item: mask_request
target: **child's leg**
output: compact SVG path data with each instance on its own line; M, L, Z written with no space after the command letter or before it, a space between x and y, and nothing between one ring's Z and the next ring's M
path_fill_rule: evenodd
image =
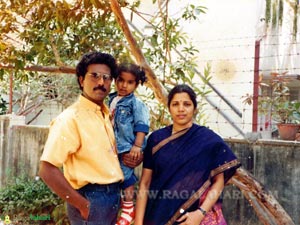
M132 185L130 186L126 188L125 187L124 194L124 200L129 202L129 201L133 202L134 197L134 193L135 189L134 185Z
M134 196L134 192L135 188L133 184L125 189L124 190L124 198L121 205L121 209L122 211L117 223L117 225L129 225L134 219L135 214L134 209L134 201L133 203Z
M123 191L124 196L121 205L121 214L117 221L117 225L130 225L130 223L134 220L135 214L134 205L133 201L135 196L135 184L138 180L134 173L133 169L123 165L122 160L121 162L121 167L124 174L124 179L125 179L121 186L121 188Z

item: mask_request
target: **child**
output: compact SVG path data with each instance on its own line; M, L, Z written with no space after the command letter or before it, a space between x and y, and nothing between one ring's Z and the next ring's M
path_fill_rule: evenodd
M139 84L143 84L146 79L145 72L138 66L134 64L121 64L118 69L115 83L117 92L109 94L109 104L112 117L112 122L116 138L119 159L124 176L124 181L121 187L124 192L124 197L121 206L122 211L120 217L117 222L117 225L129 225L134 219L135 214L133 201L134 195L134 185L138 180L134 173L134 169L131 168L124 165L122 161L122 154L129 152L130 156L134 158L138 158L146 143L145 137L149 130L149 113L148 109L144 103L135 97L134 92Z

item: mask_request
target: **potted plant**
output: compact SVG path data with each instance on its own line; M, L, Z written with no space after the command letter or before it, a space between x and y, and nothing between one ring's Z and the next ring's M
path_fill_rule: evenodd
M289 89L284 80L279 78L275 79L278 76L274 76L276 77L272 79L272 95L270 99L271 109L271 116L273 121L277 122L277 125L280 138L284 140L296 140L296 133L298 133L300 128L300 102L296 100L292 101L290 100L290 96Z
M279 74L280 73L271 73L271 78L270 82L262 82L262 74L260 77L259 83L260 93L258 97L258 113L261 117L261 125L260 130L261 134L264 132L270 132L269 136L272 137L272 124L275 122L278 129L279 137L284 140L296 140L296 133L300 132L300 101L296 100L292 101L290 99L290 91L287 85L287 75L286 77L287 72ZM253 102L253 96L248 94L241 98L244 98L243 103L251 105ZM287 128L285 127L289 128L287 132L282 131ZM300 140L300 134L299 137Z
M277 125L280 138L284 140L295 140L296 138L296 134L299 132L300 128L300 102L298 101L290 101L286 100L288 101L275 102L273 106L272 117L276 122L277 120Z

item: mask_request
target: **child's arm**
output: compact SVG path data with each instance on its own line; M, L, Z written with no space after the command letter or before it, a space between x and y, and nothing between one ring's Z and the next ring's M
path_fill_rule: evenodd
M130 156L134 159L139 158L141 153L143 142L144 144L145 135L147 135L143 132L137 132L136 135L135 141L130 151Z

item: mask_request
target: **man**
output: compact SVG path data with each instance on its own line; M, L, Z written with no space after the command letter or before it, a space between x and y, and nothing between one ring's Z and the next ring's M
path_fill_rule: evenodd
M110 91L112 79L116 77L116 63L114 58L109 54L98 52L93 52L84 55L76 68L76 72L78 83L82 92L77 101L58 116L55 120L51 122L49 134L41 159L39 175L50 188L59 196L67 202L68 217L72 225L81 225L85 224L92 225L114 225L116 221L120 200L120 194L119 183L124 180L117 155L114 135L109 116L109 108L104 104L104 100ZM59 170L63 166L63 173Z

